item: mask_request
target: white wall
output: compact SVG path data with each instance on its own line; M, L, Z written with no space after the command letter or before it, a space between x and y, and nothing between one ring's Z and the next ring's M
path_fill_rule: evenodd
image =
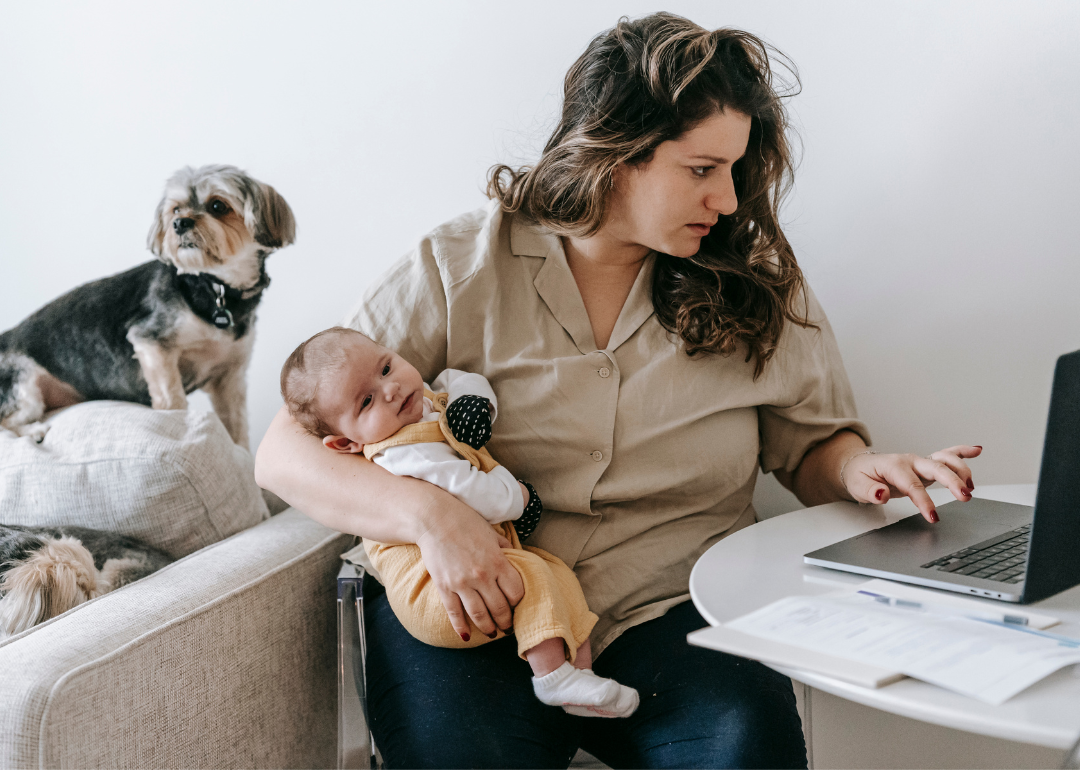
M181 165L229 162L276 186L298 215L298 242L268 263L274 281L260 309L259 336L249 377L253 444L258 442L279 404L276 382L280 363L297 342L336 321L383 268L438 222L481 204L485 170L494 162L532 159L552 126L564 72L592 37L620 17L657 10L637 0L380 4L263 2L6 3L0 40L0 330L74 285L146 261L145 235L165 177ZM1080 345L1075 298L1080 271L1076 184L1080 177L1080 4L1073 2L702 2L666 6L708 27L732 25L755 31L785 51L799 65L805 91L790 104L805 150L794 193L785 209L788 236L834 326L859 403L880 448L924 453L957 442L984 444L987 453L975 463L977 484L1035 481L1054 357ZM766 510L782 510L794 501L768 486L758 498Z

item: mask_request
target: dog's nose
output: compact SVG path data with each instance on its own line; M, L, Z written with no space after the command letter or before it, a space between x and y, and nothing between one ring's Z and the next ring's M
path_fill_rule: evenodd
M174 229L177 234L183 234L194 227L194 219L185 217L174 220L173 225Z

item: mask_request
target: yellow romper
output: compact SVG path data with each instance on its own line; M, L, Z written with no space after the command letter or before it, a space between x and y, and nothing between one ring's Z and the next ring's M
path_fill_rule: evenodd
M573 662L578 648L587 638L599 618L589 608L576 576L559 558L538 548L522 546L511 521L493 525L494 529L512 543L502 551L523 579L524 596L514 609L513 629L517 639L519 656L546 639L562 637ZM390 604L400 622L417 639L433 646L453 648L470 648L492 641L473 626L469 642L464 641L452 627L437 590L422 561L420 549L416 544L388 545L364 539L365 550L382 578ZM476 450L453 437L446 418L447 393L434 394L425 389L425 394L440 414L440 420L415 423L404 427L387 440L364 446L364 455L369 459L388 447L414 443L445 442L481 471L486 472L499 465L484 448ZM498 629L498 639L505 634Z

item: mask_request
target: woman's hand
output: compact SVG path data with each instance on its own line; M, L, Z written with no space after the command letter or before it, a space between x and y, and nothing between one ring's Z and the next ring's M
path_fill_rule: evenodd
M934 523L939 521L935 506L925 488L936 482L949 489L957 500L966 501L971 499L974 486L971 472L965 460L979 456L982 450L980 446L959 445L936 451L925 457L909 454L877 454L865 449L852 455L842 463L840 477L847 493L857 502L881 504L898 495L909 497L926 520Z
M861 437L849 430L841 430L807 452L799 466L791 473L776 471L775 476L808 507L843 499L882 505L894 496L908 496L928 522L938 521L934 504L925 488L936 481L949 488L958 500L969 501L975 484L965 460L981 455L982 446L956 446L934 452L926 458L911 454L878 454L867 448Z
M496 532L481 516L449 494L439 495L437 515L426 517L432 524L417 540L424 563L439 593L454 630L467 642L471 631L469 620L485 635L494 638L498 628L508 632L512 627L512 607L520 601L524 592L521 578L500 549L510 547L510 543Z

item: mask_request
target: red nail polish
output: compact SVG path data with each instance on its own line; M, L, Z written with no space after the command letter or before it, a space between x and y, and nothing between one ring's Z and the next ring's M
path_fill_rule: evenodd
M471 637L470 638L470 634L466 633L461 633L460 635L463 641L465 642L469 642Z
M490 639L495 639L498 634L497 630L496 632L492 632L491 634L486 634L486 636Z
M878 489L875 494L875 498L879 501L881 501L883 497L884 491L883 489Z
M939 517L936 511L937 510L934 510L930 512L930 518L931 522L936 523L940 522L939 521Z

